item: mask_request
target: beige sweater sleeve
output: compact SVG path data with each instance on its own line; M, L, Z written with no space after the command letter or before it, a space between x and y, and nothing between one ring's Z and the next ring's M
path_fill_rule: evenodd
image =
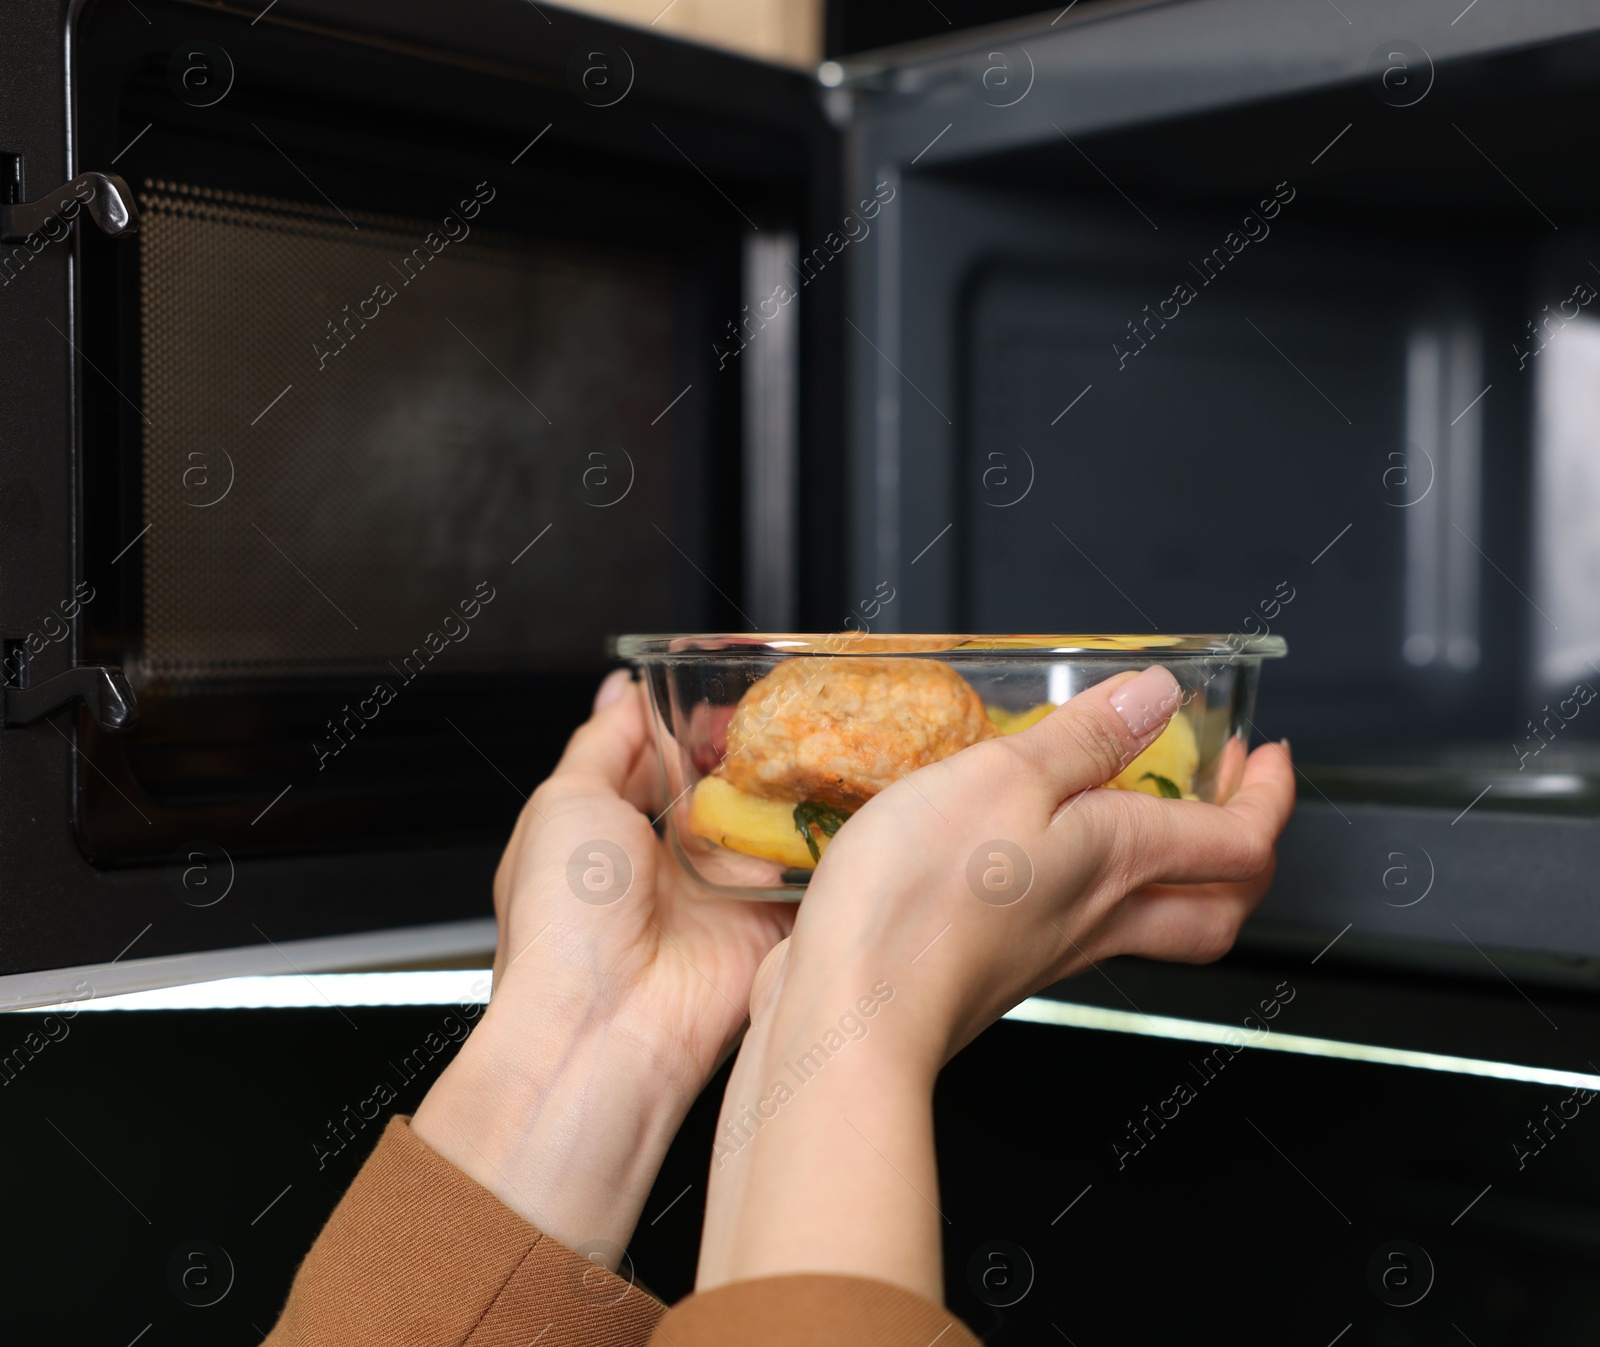
M665 1315L648 1347L814 1347L981 1347L978 1341L962 1323L942 1307L906 1289L877 1280L829 1274L800 1274L736 1282L686 1298Z
M757 1342L763 1347L931 1347L977 1347L977 1341L952 1315L921 1297L890 1284L853 1277L802 1275L739 1282L687 1298L669 1313L658 1300L539 1232L417 1138L404 1117L395 1117L297 1271L284 1311L264 1347L532 1347L734 1347Z
M282 1314L265 1347L530 1347L644 1347L665 1310L658 1300L545 1236L416 1137L405 1117L394 1117L297 1272Z

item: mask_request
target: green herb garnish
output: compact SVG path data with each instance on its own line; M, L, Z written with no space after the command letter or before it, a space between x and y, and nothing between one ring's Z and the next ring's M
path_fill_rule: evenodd
M806 801L796 805L793 814L795 826L803 838L814 861L820 861L820 851L813 830L819 831L829 838L835 836L842 824L850 817L849 813L822 802Z
M1153 780L1156 784L1162 798L1173 799L1182 799L1182 793L1176 784L1166 777L1152 772L1145 772L1139 780Z

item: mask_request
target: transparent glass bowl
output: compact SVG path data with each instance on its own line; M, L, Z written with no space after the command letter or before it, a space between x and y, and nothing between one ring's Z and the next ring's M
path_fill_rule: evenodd
M1025 728L1079 691L1116 674L1161 663L1183 687L1183 702L1164 734L1110 784L1159 796L1222 802L1236 789L1242 772L1261 661L1288 653L1282 637L1229 635L896 635L849 632L835 634L637 635L618 638L615 653L640 669L649 689L668 808L665 832L685 869L722 894L769 900L798 900L821 853L852 810L889 782L981 738Z

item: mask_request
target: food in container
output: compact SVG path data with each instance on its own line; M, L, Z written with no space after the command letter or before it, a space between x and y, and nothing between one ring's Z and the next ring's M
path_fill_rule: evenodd
M1174 673L1183 691L1182 704L1160 736L1107 786L1168 798L1221 802L1238 786L1260 663L1287 653L1283 639L1271 636L920 636L853 633L826 635L629 636L617 641L618 654L641 667L650 692L662 771L671 806L665 824L675 852L688 870L719 891L757 898L798 898L830 841L860 807L895 780L985 739L1026 730L1080 690L1117 673L1160 663Z

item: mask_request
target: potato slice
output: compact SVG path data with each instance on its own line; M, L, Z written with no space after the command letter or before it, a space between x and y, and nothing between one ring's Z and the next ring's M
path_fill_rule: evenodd
M1199 764L1199 748L1193 726L1187 718L1176 714L1155 741L1107 785L1115 788L1138 791L1159 797L1170 797L1170 791L1162 789L1162 780L1171 783L1183 799L1195 799L1194 786Z
M1162 780L1169 782L1184 799L1195 799L1194 786L1199 764L1199 750L1193 726L1187 718L1180 714L1174 716L1158 738L1126 768L1107 784L1113 788L1138 791L1159 797L1170 797L1170 791L1162 790ZM1057 707L1047 701L1020 713L993 706L985 708L990 720L1005 734L1017 733L1038 723Z
M718 775L702 778L693 791L689 824L692 833L727 848L795 868L812 869L817 865L794 821L794 803L763 798L740 790ZM830 841L825 835L815 838L820 852Z
M1022 712L1012 712L997 706L985 706L989 720L1004 734L1012 734L1028 728L1038 723L1057 708L1054 703L1044 702Z

